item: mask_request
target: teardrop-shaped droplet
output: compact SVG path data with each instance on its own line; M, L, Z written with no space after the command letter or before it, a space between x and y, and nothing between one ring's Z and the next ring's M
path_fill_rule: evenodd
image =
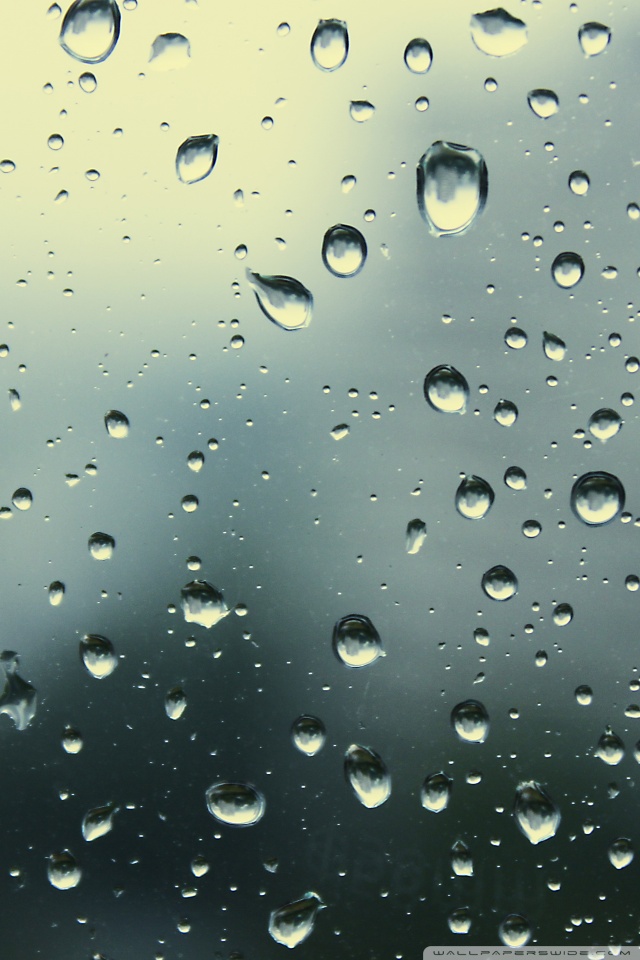
M536 845L555 836L561 821L561 814L555 803L546 791L535 781L522 782L517 788L513 813L519 828L524 835L532 844Z
M417 554L420 550L427 536L427 531L426 524L418 518L416 518L408 523L406 531L406 552L411 555Z
M165 712L169 719L174 720L178 720L183 714L187 706L187 698L182 688L177 686L169 690L165 698Z
M59 606L63 601L65 593L65 584L59 581L53 581L49 586L48 593L49 597L49 601L52 606Z
M489 716L483 704L475 700L467 700L454 707L451 714L451 722L459 738L465 742L482 743L487 737L489 729Z
M337 19L329 19L327 20L320 20L313 34L310 48L313 62L319 69L325 72L332 72L340 68L347 59L349 48L349 38L347 25L344 21Z
M546 357L551 360L558 362L564 359L566 352L566 345L564 341L555 335L546 331L543 333L543 349Z
M378 807L387 801L391 793L391 777L382 759L375 751L363 746L352 744L345 753L344 767L346 779L350 784L355 795L362 805L370 809Z
M518 582L514 573L508 567L501 565L496 565L484 573L481 584L483 590L488 597L494 600L502 602L509 600L517 594L518 588Z
M51 854L49 858L47 873L50 884L57 889L62 890L68 890L77 886L81 879L82 872L75 859L69 851L62 851L64 852Z
M115 547L115 539L109 535L102 532L96 532L89 537L88 544L89 550L93 558L100 561L105 561L112 558Z
M613 410L609 408L603 408L594 412L591 416L588 423L588 429L593 436L602 442L605 442L615 436L620 430L622 426L622 420L618 414Z
M314 756L323 748L326 738L326 734L324 724L316 717L307 715L303 715L296 719L293 724L291 733L293 742L297 749L304 754L310 757Z
M613 475L605 472L591 472L582 476L575 482L571 492L571 504L574 514L587 525L602 525L610 522L623 510L625 501L625 491L619 479Z
M455 506L460 515L468 519L482 519L487 515L494 501L494 493L489 483L478 476L473 475L464 478L457 489L455 497Z
M624 743L616 733L608 726L600 738L596 750L596 754L602 761L611 766L619 764L624 757L625 751Z
M569 289L575 287L580 281L584 274L584 263L581 257L575 252L563 252L554 259L551 270L552 276L557 285L564 289Z
M17 672L19 664L19 656L13 651L3 651L0 657L0 681L4 678L4 687L0 696L0 715L7 715L14 723L16 730L21 731L26 729L35 715L37 706L37 692L34 686L21 678Z
M514 403L508 400L501 399L496 405L493 413L494 419L500 426L509 427L515 423L518 417L518 408Z
M110 410L105 416L105 426L109 435L113 438L118 439L122 439L127 437L129 433L129 420L125 414L116 410Z
M590 178L584 171L576 170L570 174L568 183L571 191L578 196L583 196L587 194L590 184Z
M301 329L307 327L311 320L313 301L312 293L297 280L292 277L263 275L247 270L247 278L262 311L267 318L282 329L289 331Z
M62 747L67 754L74 755L78 754L82 749L84 745L83 739L81 733L72 727L66 726L63 732L62 741Z
M474 148L451 142L436 141L420 159L417 169L417 195L420 212L434 236L451 236L465 233L473 224L486 204L488 188L488 176L485 162L481 154Z
M607 47L611 38L611 29L607 26L598 22L589 22L584 24L579 28L578 35L580 46L585 56L592 57L601 54Z
M519 51L528 41L527 26L523 21L510 15L504 8L499 8L472 15L470 26L472 40L476 47L486 55L498 58L512 55Z
M113 51L119 38L120 28L120 10L115 0L75 0L67 10L61 26L59 41L63 49L75 59L89 63L103 62Z
M461 840L457 840L453 845L451 849L451 864L452 870L455 876L473 876L473 863L470 851L467 845Z
M196 580L187 584L181 591L181 605L186 623L194 623L204 627L210 629L231 612L221 591L204 580Z
M206 792L206 801L208 809L212 816L221 822L229 825L242 827L254 825L263 817L266 806L265 798L257 789L248 783L234 782L220 782L210 787Z
M527 98L530 109L536 116L542 119L547 119L556 114L559 109L559 99L554 91L547 89L534 89L529 92Z
M424 382L424 391L425 399L434 410L445 413L465 413L469 396L469 386L464 376L456 369L449 365L440 365L433 368L427 375Z
M328 270L336 277L345 278L354 276L363 268L367 255L367 246L364 237L355 227L341 224L336 224L325 233L322 248L322 259Z
M358 123L363 123L371 119L375 113L375 107L370 101L362 100L355 100L350 103L349 111L351 118Z
M427 40L419 38L415 38L408 43L404 53L404 60L407 67L412 73L419 74L426 74L429 70L431 66L433 58L433 54L431 46Z
M498 932L501 942L506 946L516 948L526 945L530 940L532 931L528 921L522 915L514 914L509 914L502 922L499 927Z
M318 910L324 905L316 893L308 892L299 900L290 902L270 913L268 930L271 936L276 942L290 948L294 948L307 939L313 931Z
M472 925L472 920L470 911L468 907L462 907L453 911L449 916L447 921L449 928L452 933L461 935L468 934Z
M159 71L167 71L175 69L181 69L189 65L191 54L190 42L184 35L177 33L168 33L157 36L152 45L149 58L149 62L153 69Z
M339 660L347 666L354 668L367 666L375 662L383 653L380 636L370 619L363 615L349 615L337 621L333 630L333 648Z
M438 772L427 777L424 782L421 791L421 802L423 807L431 812L438 813L443 811L447 808L451 796L452 786L452 782L450 778L442 772Z
M84 817L82 823L82 833L85 840L89 842L93 841L111 832L113 825L113 818L118 809L114 803L110 803L103 806L94 808L88 811Z
M635 854L631 840L627 838L617 838L611 845L608 850L608 857L612 865L619 870L625 868L633 861Z
M80 654L82 662L91 676L97 679L103 679L111 675L118 665L118 661L111 641L101 635L86 635L80 642Z
M179 146L176 157L176 170L179 180L186 184L192 184L203 180L211 173L217 160L219 140L218 136L214 134L207 134L188 138Z

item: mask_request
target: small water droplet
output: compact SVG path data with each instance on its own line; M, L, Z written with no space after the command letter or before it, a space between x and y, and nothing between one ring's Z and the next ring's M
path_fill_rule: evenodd
M324 725L321 720L313 716L304 715L297 718L293 723L291 733L293 742L299 751L310 757L314 756L323 748L326 738L326 734Z
M186 184L193 184L199 182L208 177L215 165L218 153L219 137L213 134L188 137L179 147L176 156L176 170L179 180Z
M372 118L375 112L375 107L371 102L364 100L356 100L351 101L349 110L351 118L358 123L363 123Z
M98 635L85 635L80 642L80 656L83 663L90 675L97 679L102 679L111 675L118 665L118 661L112 643L105 637Z
M172 720L178 720L183 714L187 706L187 699L183 690L179 685L170 689L166 695L164 704L167 717Z
M427 777L422 785L420 798L422 806L427 810L436 813L444 811L447 807L450 800L452 789L452 782L450 778L442 772L438 772Z
M440 237L463 234L470 228L484 208L487 199L488 177L485 161L481 154L474 148L451 142L435 141L419 161L417 169L417 195L419 210L432 235Z
M308 892L300 899L286 904L270 913L268 930L273 940L289 948L294 948L307 939L313 931L318 910L325 906L315 892Z
M515 819L521 831L530 842L535 845L555 836L561 821L561 814L553 800L545 790L536 781L528 781L522 783L517 787L513 813Z
M586 195L589 189L590 183L590 178L584 171L576 170L570 174L568 183L571 190L575 195L582 196Z
M625 491L619 479L611 474L604 472L592 472L584 475L575 482L571 492L570 502L574 514L587 525L602 525L610 522L623 510L625 501Z
M344 767L346 779L350 784L358 800L366 807L370 809L378 807L387 801L391 793L391 777L382 759L375 751L363 746L352 744L345 753Z
M81 879L82 871L72 854L68 851L62 851L64 852L51 854L49 858L47 873L50 884L57 889L62 890L68 890L77 886Z
M603 442L605 442L617 434L620 430L622 426L622 420L618 414L613 410L609 408L602 408L593 413L590 418L588 424L588 429L593 436Z
M350 432L350 427L346 424L342 423L335 426L330 432L333 439L337 441L341 440L348 436Z
M501 565L497 565L486 571L482 578L482 588L486 595L490 598L497 601L507 601L516 595L518 591L518 582L514 573L508 567Z
M65 593L65 584L59 581L53 581L48 588L49 603L53 606L59 606L63 601Z
M607 764L612 766L620 763L624 757L625 751L624 744L618 735L614 733L608 726L600 738L596 750L596 755Z
M97 80L94 74L90 72L83 72L79 78L79 85L82 91L89 94L94 92L97 88Z
M330 19L326 20L320 20L313 34L310 47L312 59L315 65L324 72L332 72L340 68L346 61L349 49L349 36L346 22L338 19Z
M116 0L74 0L64 16L59 37L60 44L67 53L78 60L89 63L103 62L113 51L118 41L120 30L120 12Z
M205 875L210 870L210 865L206 858L200 855L193 858L191 862L191 871L195 877L200 877Z
M463 414L466 410L469 393L469 386L464 376L456 369L449 365L440 365L433 368L427 375L424 382L424 391L425 399L434 410L445 413L458 413Z
M354 668L367 666L375 662L383 654L380 636L368 617L361 615L349 615L337 621L333 630L333 648L339 660L347 666Z
M532 932L528 921L522 915L514 914L509 914L501 923L498 929L499 938L505 946L516 948L524 946L529 942Z
M457 840L453 845L451 849L451 867L455 876L473 876L473 863L470 851L465 842L461 840Z
M62 136L58 134L52 134L48 139L47 143L50 149L56 151L61 149L64 145L64 140Z
M538 520L530 519L522 523L522 532L524 536L530 539L536 538L542 532L542 527Z
M309 290L292 277L263 275L247 270L247 278L262 311L267 318L282 329L292 331L307 327L311 321L313 298Z
M419 552L426 538L427 534L426 524L421 519L414 519L408 523L406 531L406 553L414 555Z
M608 857L612 865L619 870L628 866L634 858L635 854L631 840L627 838L617 838L611 845L608 850Z
M3 159L5 160L0 161L0 171L4 174L10 173L14 172L16 168L16 164L12 161L7 159Z
M254 825L263 817L266 806L265 798L257 789L248 783L236 782L220 782L210 787L206 792L206 801L208 809L212 816L221 822L229 825L242 827Z
M103 806L94 808L88 811L84 817L82 823L82 833L85 841L91 842L111 832L113 828L113 818L118 809L114 803L110 803Z
M611 29L607 26L598 22L589 22L582 25L579 29L578 34L579 44L585 56L590 57L596 56L604 52L610 41L611 37Z
M449 928L452 933L461 935L468 934L472 925L472 920L470 911L468 907L462 907L453 911L448 918L448 924Z
M470 29L473 42L479 50L489 56L498 58L512 55L519 51L528 41L526 24L521 20L512 16L503 7L480 13L471 16Z
M12 720L17 730L22 731L26 729L35 715L37 706L37 692L34 686L22 679L17 673L20 657L13 651L3 651L0 657L0 677L4 674L4 687L0 696L0 715L5 714Z
M112 438L119 439L126 438L129 433L129 420L125 414L116 410L111 410L104 416L105 426L107 431Z
M504 338L506 345L512 349L516 350L523 349L528 344L528 337L525 331L517 327L510 327L506 332Z
M460 515L468 519L482 519L487 515L494 501L494 493L489 483L478 476L473 475L463 479L456 492L455 499L455 506Z
M567 603L558 604L553 613L553 622L558 626L566 626L573 620L573 609L571 605Z
M83 738L79 731L71 727L67 726L63 731L62 742L63 749L67 754L74 755L79 753L82 749L84 745Z
M543 351L548 359L558 362L564 359L566 352L566 346L565 342L555 335L546 331L543 333Z
M489 729L489 716L483 704L475 700L467 700L454 707L451 714L451 722L454 729L460 739L466 742L475 743L482 743L486 739Z
M407 67L412 73L419 74L426 74L429 70L431 66L433 58L433 54L431 46L427 40L419 38L415 38L408 43L404 53L404 61Z
M525 490L527 487L527 479L525 471L516 466L512 466L505 471L504 478L505 485L514 490Z
M26 488L18 488L13 494L12 499L12 503L18 510L23 511L29 510L32 505L33 499L32 493Z
M152 45L149 57L149 62L154 70L161 71L168 71L174 69L181 69L189 65L191 50L189 40L184 35L177 33L166 33L156 37Z
M584 273L584 263L581 257L575 252L563 252L554 259L551 269L552 276L557 285L562 288L567 289L572 288L578 284L582 278Z
M530 109L536 116L542 119L547 119L556 114L559 109L559 100L554 91L547 89L536 89L530 91L527 98Z
M231 612L221 591L204 580L194 580L181 589L181 605L186 623L194 623L209 629L214 626Z
M88 544L89 550L93 558L100 561L105 561L112 558L115 547L115 542L114 538L107 534L100 532L96 532L89 537Z
M325 233L322 248L322 259L328 270L336 277L345 278L354 276L363 268L367 255L367 247L364 237L355 227L341 224L336 224Z
M591 688L586 685L581 685L576 688L575 693L576 701L581 705L590 705L593 699L593 693Z
M198 508L199 502L198 498L194 495L187 495L182 498L181 503L182 508L185 512L190 513L194 512Z

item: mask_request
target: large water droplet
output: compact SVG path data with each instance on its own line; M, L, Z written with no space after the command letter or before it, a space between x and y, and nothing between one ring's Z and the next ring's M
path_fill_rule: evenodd
M75 859L69 851L62 851L64 852L51 854L49 858L47 873L49 881L56 889L63 890L68 890L77 886L82 876L82 872Z
M78 60L89 63L97 63L105 60L113 51L119 38L120 26L120 10L115 0L75 0L67 10L61 26L59 41L64 51Z
M472 40L477 48L488 56L496 57L503 57L512 55L519 51L527 42L528 37L526 24L521 20L512 16L502 8L498 8L472 15L470 26Z
M271 912L269 920L269 933L276 942L293 949L307 939L313 931L318 910L324 906L317 894L313 892L307 892L302 899L291 902Z
M587 194L590 184L590 180L588 175L584 171L576 170L570 174L568 183L571 190L576 196L583 196Z
M375 107L370 101L362 100L351 101L349 110L351 118L358 123L363 123L372 118L375 112Z
M327 72L333 72L342 66L347 59L349 48L349 40L347 24L343 21L338 19L330 19L326 20L320 20L313 34L311 42L311 54L314 64L321 70Z
M449 365L440 365L433 368L427 375L424 382L424 391L425 399L434 410L445 413L465 413L469 396L469 386L464 376L456 369Z
M182 69L188 65L191 56L190 41L183 35L178 33L160 34L153 42L149 58L149 62L154 70L165 71L176 69Z
M611 38L611 29L607 26L598 22L589 22L584 24L579 28L578 35L580 46L585 56L592 57L600 54L605 50L609 43Z
M531 843L535 845L555 836L561 820L560 812L549 794L535 781L522 782L517 788L513 813L517 823L521 831Z
M52 606L59 606L63 601L65 593L65 585L59 581L53 581L50 585L48 591L49 601Z
M575 695L577 702L581 705L590 705L593 699L593 690L587 685L579 685L575 691Z
M624 868L630 864L635 856L631 840L627 838L617 838L611 845L608 850L608 857L612 865L619 870Z
M186 623L195 623L208 629L212 627L229 614L230 610L226 603L222 592L204 580L196 580L187 584L181 591L181 604Z
M506 946L517 948L526 945L529 941L531 937L531 929L528 921L522 915L514 914L509 914L502 922L499 927L498 931L501 942Z
M501 399L496 405L493 412L494 420L500 425L504 427L510 427L515 423L518 417L518 410L516 405L512 402L507 400Z
M382 759L375 751L363 746L352 744L345 753L344 767L346 779L350 784L358 800L366 807L370 809L378 807L387 801L391 793L391 777Z
M481 585L483 590L487 596L494 600L503 602L508 600L515 596L518 590L518 582L514 573L508 568L502 565L496 565L483 574Z
M433 55L431 46L427 40L419 38L415 38L409 42L404 53L404 60L406 65L411 72L417 74L426 74L429 70L432 63Z
M380 636L370 619L363 615L349 615L336 622L333 632L333 648L339 660L347 666L352 668L368 666L376 661L383 654Z
M494 501L494 493L488 482L477 476L473 475L463 479L456 492L455 499L455 506L460 515L468 519L481 519L486 516Z
M530 91L527 98L531 111L538 117L542 119L548 119L559 111L559 100L554 91L547 89L536 89Z
M569 603L559 603L555 609L553 615L553 622L558 626L566 626L573 620L573 609Z
M527 486L527 479L525 471L516 466L512 466L505 471L504 478L505 485L514 490L524 490Z
M313 300L312 293L297 280L292 277L263 275L247 270L247 278L262 311L267 318L282 329L289 331L301 329L308 326L311 319Z
M206 792L206 801L208 809L212 816L221 822L229 825L242 827L254 825L263 817L266 806L265 798L257 789L248 783L230 782L221 782L210 787Z
M617 434L620 430L622 426L622 420L618 414L613 410L609 408L603 408L594 412L591 416L588 423L588 429L593 436L603 442L605 442Z
M488 188L488 176L485 162L481 154L474 148L450 142L435 141L420 160L417 169L417 194L419 210L434 236L450 236L464 233L470 228L486 204Z
M19 511L26 511L32 506L33 498L31 491L26 488L18 488L14 493L12 497L12 503Z
M610 522L622 511L625 501L625 491L619 479L613 475L605 472L590 472L579 478L573 485L570 500L573 511L578 518L588 525L601 525Z
M0 715L5 714L10 717L18 731L25 730L35 715L37 704L37 691L32 685L21 678L17 672L19 664L19 657L14 651L3 651L0 657L0 678L4 675L4 687L0 696Z
M489 716L483 704L475 700L468 700L460 703L451 711L451 722L459 738L465 742L482 743L487 738L489 727Z
M324 725L321 720L313 716L303 715L294 721L291 733L293 742L299 751L310 757L314 756L323 748L326 738L326 734Z
M423 807L431 812L438 813L443 811L447 808L451 796L452 786L452 782L450 778L442 772L438 772L427 777L424 782L421 791L421 802Z
M197 855L191 862L191 871L195 877L200 877L206 875L210 869L210 865L206 858L201 855Z
M169 690L165 698L165 712L169 719L174 720L178 720L183 714L187 706L187 698L182 688L177 686Z
M564 359L566 352L566 346L565 342L555 335L546 331L543 334L543 349L546 357L551 360L558 362Z
M470 911L468 907L462 907L453 911L448 918L448 925L451 932L455 934L459 934L463 935L469 933L472 923Z
M608 726L600 738L596 750L596 754L602 761L611 766L620 764L626 751L623 743L619 736L613 732L614 731Z
M582 278L584 273L584 263L581 257L575 252L563 252L554 259L551 269L552 276L557 285L562 288L567 289L572 288L578 284Z
M421 520L417 518L408 523L406 531L406 553L414 555L419 552L426 538L427 534L426 524Z
M62 743L62 747L67 754L74 755L78 754L82 749L84 745L82 736L78 730L68 726L63 730Z
M355 227L341 224L337 224L325 232L322 248L322 259L328 270L337 277L345 278L354 276L361 270L365 262L367 254L367 247L364 237Z
M84 817L82 823L82 833L85 840L89 842L93 841L111 832L113 825L113 818L118 809L114 803L110 803L103 806L91 809L87 813Z
M96 532L89 537L88 544L89 550L93 558L100 561L105 561L111 559L115 548L115 542L114 538L107 534L100 532Z
M207 134L188 138L179 147L176 156L176 171L179 179L186 184L193 184L206 178L212 171L217 159L219 140L218 136L214 134Z
M126 438L129 433L129 420L125 414L116 410L110 410L105 416L105 426L110 436L116 439Z
M97 679L102 679L109 676L116 669L118 662L112 643L105 637L98 635L86 635L80 642L80 654L82 662L90 675Z
M454 875L459 876L473 876L473 863L470 851L467 845L461 840L457 840L453 845L451 849L451 865Z

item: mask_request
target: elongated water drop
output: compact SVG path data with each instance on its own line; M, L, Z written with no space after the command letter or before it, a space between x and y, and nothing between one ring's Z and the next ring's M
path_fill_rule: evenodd
M364 237L355 227L342 224L336 224L325 233L322 248L322 259L328 270L336 277L345 278L354 276L363 268L367 255L367 246Z
M423 807L431 812L436 813L442 812L447 808L451 796L452 782L450 778L442 772L438 772L427 777L424 782L421 791L421 802Z
M543 349L546 357L551 360L558 362L564 359L566 352L566 345L564 341L555 335L546 331L543 333Z
M68 851L62 851L64 852L51 854L49 858L47 873L50 884L57 889L62 890L68 890L77 886L81 879L82 871L72 854Z
M619 479L613 475L605 472L592 472L584 475L575 482L572 489L570 500L572 509L575 515L587 525L602 525L610 522L623 510L625 501L625 491Z
M596 750L596 754L602 761L611 766L619 764L624 757L625 751L624 743L616 733L608 726L600 738Z
M4 687L0 696L0 715L7 715L13 722L17 731L24 731L28 726L35 715L37 706L37 692L34 686L21 678L17 673L20 657L13 651L3 651L0 657L0 679L4 678Z
M65 584L59 581L55 581L50 584L48 591L49 597L49 601L52 606L59 606L63 601L65 593Z
M559 99L554 91L547 89L534 89L529 92L527 98L530 109L536 116L542 119L548 119L559 111Z
M635 854L631 840L627 838L617 838L611 845L608 850L608 857L612 865L619 870L625 868L633 861Z
M310 48L313 62L319 69L325 72L332 72L340 68L346 61L349 49L349 36L346 22L338 19L330 19L326 20L320 20L313 34Z
M411 555L415 555L420 551L427 536L427 531L426 524L421 520L417 518L408 523L406 531L406 552Z
M470 27L473 42L479 50L489 56L498 58L512 55L519 51L527 42L528 38L526 24L521 20L512 16L503 7L472 15Z
M536 781L527 781L522 783L517 787L513 813L515 820L524 836L534 845L554 837L561 821L560 811L548 793Z
M451 714L451 722L454 729L460 739L466 742L481 743L486 739L489 729L489 716L483 704L475 700L467 700L454 707Z
M308 892L299 900L293 901L271 912L269 919L269 933L275 941L289 948L294 948L307 939L313 931L317 913L324 905L318 895L313 892Z
M99 680L110 676L119 664L111 641L101 635L86 635L80 642L80 657L89 674Z
M242 827L254 825L263 817L266 807L265 798L259 790L250 784L241 782L220 782L210 787L206 792L206 801L208 809L212 816L221 822L229 825Z
M105 426L109 435L113 438L118 439L122 439L127 437L129 433L129 420L125 414L116 410L110 410L105 416Z
M602 442L606 442L618 433L622 426L622 420L618 414L613 410L609 408L603 408L594 412L591 416L588 423L588 429L593 436Z
M483 590L487 596L494 600L502 602L506 601L515 596L518 590L518 582L514 573L508 567L501 565L496 565L484 573L481 584Z
M179 180L186 184L193 184L199 182L208 177L213 169L217 159L219 142L219 137L213 133L188 138L179 146L176 156L176 170Z
M369 748L356 744L352 744L345 753L344 768L346 778L352 788L355 795L362 805L370 809L378 807L387 801L391 793L391 777L381 757L374 751Z
M488 175L484 158L475 148L451 142L435 141L419 161L417 169L417 196L420 213L434 236L451 236L465 233L473 224L486 204L488 189Z
M113 825L113 819L118 807L113 803L91 809L87 813L84 817L82 823L82 833L85 840L91 842L111 832Z
M299 717L294 721L291 732L293 743L300 752L310 757L314 756L323 748L326 738L326 733L324 725L317 717L306 715Z
M506 946L516 948L521 947L527 944L531 937L531 928L527 919L521 915L515 914L509 914L501 923L499 927L498 932L501 942Z
M419 74L426 74L429 70L431 66L433 58L433 54L431 46L427 40L419 38L415 38L408 43L404 53L404 60L407 67L412 73Z
M367 666L375 662L380 656L384 656L380 636L370 619L363 615L348 615L337 621L333 630L333 648L339 660L347 666L354 668Z
M187 706L187 698L182 688L177 686L169 690L165 698L165 712L169 719L174 720L178 720L183 714Z
M157 36L152 45L149 60L152 68L158 71L166 71L174 69L181 69L188 66L191 55L190 41L183 35L178 33L167 33Z
M478 476L472 475L463 479L456 492L455 499L455 506L460 515L468 519L482 519L487 515L494 501L494 493L489 483Z
M105 561L112 558L115 547L115 539L109 535L102 532L96 532L89 537L88 544L89 550L93 558L100 561Z
M449 365L440 365L433 368L426 376L424 383L424 391L425 399L434 410L445 413L465 413L469 396L469 386L464 376L456 369Z
M103 62L113 51L119 38L120 28L120 10L115 0L75 0L67 10L61 26L59 41L63 49L75 59L89 63Z
M473 863L470 851L465 842L461 840L457 840L453 845L451 849L451 865L454 875L459 876L473 876Z
M581 257L575 252L563 252L554 259L551 269L552 276L557 285L564 289L570 289L576 286L580 281L584 274L584 263Z
M589 22L582 25L579 29L578 34L579 44L585 56L590 57L596 56L602 53L607 47L611 38L611 29L607 26L598 22Z
M285 276L260 275L247 269L247 279L253 290L261 310L268 319L283 330L292 331L307 327L311 320L313 301L312 293L296 279Z
M181 605L186 623L195 623L206 628L210 629L231 612L221 591L204 580L196 580L187 584L181 591Z

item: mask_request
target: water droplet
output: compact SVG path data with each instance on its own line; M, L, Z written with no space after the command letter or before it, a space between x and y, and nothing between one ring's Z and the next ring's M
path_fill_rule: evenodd
M527 99L531 110L538 117L542 119L548 119L559 111L559 101L557 96L554 91L546 89L536 89L529 92Z
M89 550L93 558L100 561L105 561L112 558L115 547L115 542L114 538L107 534L100 532L96 532L89 537L88 544Z
M591 688L586 685L579 685L575 691L575 696L579 705L590 705L593 699L593 693Z
M111 832L113 825L113 818L118 809L114 803L109 804L89 810L82 820L82 833L84 838L87 842L91 842Z
M603 442L605 442L617 434L620 430L622 426L622 420L618 414L613 410L609 408L602 408L593 413L590 418L588 424L588 429L593 436Z
M242 827L254 825L263 817L266 806L265 798L257 789L248 783L234 782L220 782L210 787L206 792L206 801L208 809L212 816L221 822L229 825Z
M462 907L453 911L448 918L448 925L451 932L455 934L468 934L471 928L472 922L470 911L468 907Z
M543 349L546 357L551 360L559 362L563 360L566 353L566 346L565 342L553 334L545 331L543 335Z
M176 157L176 170L179 180L186 184L192 184L201 181L210 175L217 160L219 139L214 133L187 138L178 149Z
M427 375L424 382L424 391L425 399L434 410L445 413L458 413L463 414L466 410L469 393L469 386L464 376L456 369L449 365L440 365L433 368Z
M94 74L90 72L83 72L79 78L79 85L82 91L89 94L93 92L97 89L97 80Z
M350 432L350 427L346 424L342 423L335 426L330 432L333 439L337 441L341 440L348 436Z
M25 511L31 508L33 500L31 492L26 488L18 488L14 493L12 497L12 502L15 507L21 511Z
M119 664L112 643L105 637L98 635L85 635L80 642L80 656L83 663L90 675L99 680L110 676Z
M341 183L342 193L348 194L353 188L357 182L356 177L352 175L347 175L342 179Z
M326 734L324 725L321 720L313 716L303 715L298 718L293 724L291 733L293 742L299 751L310 757L314 756L323 748L326 738Z
M230 610L226 603L222 592L204 580L196 580L187 584L181 591L181 603L185 621L189 623L194 623L209 629L229 614Z
M554 259L551 270L552 276L558 286L565 289L569 289L577 285L583 277L584 271L584 263L581 257L575 252L565 252L560 254Z
M350 115L353 120L359 123L364 123L373 117L375 110L375 106L368 101L362 100L355 100L350 102Z
M534 846L555 836L561 821L561 814L553 800L545 790L536 781L528 781L522 783L517 787L513 814L521 831Z
M424 808L432 812L437 813L444 811L447 807L451 796L452 786L452 782L450 778L442 772L438 772L427 777L424 782L421 791L421 803Z
M635 203L629 203L626 208L629 219L634 220L634 221L640 219L640 206ZM2 165L0 163L0 170L2 169Z
M67 754L74 755L79 753L82 749L84 745L82 736L78 730L68 726L63 730L62 743L63 749Z
M247 270L247 278L262 311L267 318L282 329L289 331L301 329L307 327L311 320L313 297L309 290L292 277L263 275Z
M152 45L149 58L149 62L156 71L168 71L174 69L181 69L188 66L191 55L190 41L183 35L178 33L167 33L157 36Z
M116 410L111 410L104 416L105 426L107 431L112 438L119 439L126 438L129 433L129 421L125 414Z
M337 621L333 630L333 648L339 660L347 666L354 668L367 666L375 662L383 654L380 636L368 617L361 615L349 615Z
M541 533L542 527L538 520L530 519L522 523L522 531L523 535L530 539L535 538Z
M589 189L590 183L590 178L584 171L576 170L570 174L568 183L571 190L575 195L582 196L586 195Z
M103 62L113 51L119 38L120 26L120 12L116 0L74 0L65 15L60 30L59 41L63 49L75 59L89 63Z
M0 715L4 714L11 718L18 732L26 729L35 715L37 704L37 691L32 685L24 680L18 675L19 657L14 651L3 651L0 657L0 678L4 672L4 687L0 696Z
M404 53L404 61L409 70L413 73L418 74L426 74L429 70L431 66L433 58L433 54L431 46L427 40L419 38L415 38L408 43Z
M426 538L427 534L426 524L421 519L414 519L408 523L406 531L406 553L414 555L419 552Z
M328 270L336 277L345 278L354 276L363 268L367 255L367 246L363 235L355 227L341 224L337 224L325 232L322 248L322 259Z
M512 55L519 51L528 41L526 24L521 20L512 16L503 8L498 8L472 15L470 24L471 36L474 44L482 52L489 56L496 57L503 57Z
M604 472L592 472L584 475L575 482L571 492L570 500L574 514L587 525L601 525L610 522L622 511L625 501L625 491L620 481L614 475Z
M553 622L558 626L564 626L569 624L573 618L573 609L569 603L560 603L555 609L553 615Z
M194 495L187 495L181 499L181 504L182 508L185 512L190 513L194 512L198 508L199 502L198 498Z
M505 471L504 478L505 485L514 490L525 490L527 487L527 479L525 471L516 466L512 466Z
M516 595L518 591L518 582L514 573L508 568L502 565L496 565L483 574L481 585L483 590L488 597L497 601L507 601Z
M391 778L382 759L375 751L363 746L353 744L346 750L344 765L345 775L359 801L366 807L370 809L378 807L387 801L391 793Z
M19 393L16 389L10 387L9 394L10 404L12 411L16 412L20 410L22 406L22 404Z
M4 174L10 173L16 170L16 165L12 160L5 159L0 162L0 171Z
M178 720L183 714L187 706L187 698L182 688L177 686L169 690L165 698L165 712L169 719L174 720Z
M321 71L332 72L340 68L347 59L349 48L349 39L347 25L344 21L335 19L320 20L313 34L310 48L313 62Z
M50 855L47 871L48 878L51 885L60 890L68 890L77 886L82 876L82 872L75 859L69 851L64 851L61 853L55 853Z
M486 204L488 188L488 176L485 162L481 154L474 148L451 142L436 141L420 159L417 169L417 196L420 213L428 225L431 234L437 236L451 236L465 233L472 225Z
M268 930L271 936L276 942L290 948L294 948L307 939L313 931L318 910L325 906L315 892L307 892L302 899L288 903L270 913Z
M592 57L600 54L605 50L609 43L611 38L611 29L607 26L601 23L595 22L589 22L584 24L579 28L578 35L580 46L585 56Z
M516 914L510 914L503 920L498 929L498 933L501 941L505 946L516 948L521 947L527 944L531 937L531 929L529 923L523 916Z
M467 845L461 840L457 840L453 845L451 849L451 864L452 870L455 876L473 876L473 863L470 851Z
M191 870L194 876L199 877L206 875L210 868L210 863L202 856L200 855L195 857L191 862Z
M59 581L53 581L48 588L49 601L52 606L58 606L63 602L65 591L65 585Z
M451 722L459 738L465 742L482 743L487 738L489 727L489 716L483 704L474 700L468 700L458 704L451 712Z
M194 472L199 472L204 464L205 460L204 454L199 451L192 451L187 458L187 463L190 469Z
M618 735L614 733L608 726L600 738L596 750L596 755L608 765L616 765L620 763L624 757L625 751L624 744Z
M608 857L612 865L619 870L628 866L634 858L635 854L631 840L627 838L617 838L611 845L608 850Z
M486 516L494 501L494 494L493 490L487 481L477 476L473 475L463 479L456 492L455 499L455 506L460 515L468 519L481 519Z
M504 338L506 345L512 349L522 349L528 344L528 337L525 331L517 327L510 327L506 332Z
M50 149L56 151L61 149L64 144L64 140L62 136L58 134L52 134L48 139L48 145Z

